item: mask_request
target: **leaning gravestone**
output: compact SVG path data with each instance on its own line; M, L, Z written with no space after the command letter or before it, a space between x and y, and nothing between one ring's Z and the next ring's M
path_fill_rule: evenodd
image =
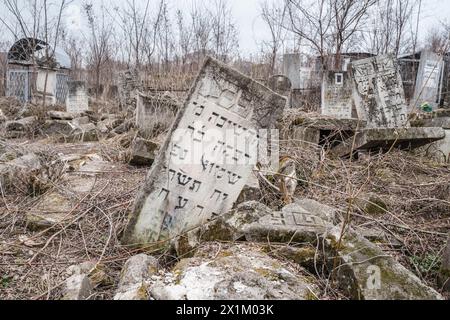
M440 83L440 80L442 76L442 71L444 67L444 63L443 59L433 52L425 51L422 54L418 72L412 108L420 108L422 104L427 103L431 105L435 110L438 106L438 99Z
M406 103L402 81L397 62L391 55L385 55L356 61L352 63L352 70L355 84L354 95L355 102L359 117L363 120L367 120L367 128L397 128L409 126L408 117L408 108Z
M329 71L324 73L322 85L322 115L331 116L340 119L351 119L353 111L353 96L352 98L353 89L352 82L347 72L337 72Z
M260 129L271 129L282 115L286 103L286 99L260 84L213 59L208 57L185 103L178 114L170 133L162 148L159 157L155 162L135 203L135 207L125 233L124 242L131 245L141 245L168 240L203 224L218 216L231 210L259 158L258 154Z

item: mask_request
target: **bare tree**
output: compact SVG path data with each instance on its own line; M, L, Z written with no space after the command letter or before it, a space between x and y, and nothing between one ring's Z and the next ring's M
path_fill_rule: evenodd
M417 5L417 0L380 0L378 4L371 12L372 20L371 24L372 26L365 38L369 39L368 49L375 54L382 54L393 53L396 57L401 53L408 52L412 50L414 38L409 36L408 31L412 29L413 19L413 11Z
M110 42L112 34L112 26L106 21L104 8L101 11L100 17L95 14L93 5L89 3L85 3L84 8L88 21L89 28L88 49L88 63L92 66L95 79L96 97L98 98L99 95L100 81L102 73L102 69L109 59L111 47Z
M270 39L263 41L263 45L270 53L270 72L273 76L279 51L285 39L286 35L285 29L283 27L283 22L285 21L287 10L286 3L282 2L270 2L266 0L260 4L260 8L261 16L263 20L269 29L270 33Z
M227 62L231 53L237 53L238 47L238 31L235 23L233 20L233 16L232 11L225 0L214 0L212 3L212 9L210 10L212 18L211 20L212 46L213 49L217 58Z
M370 8L376 4L378 0L317 0L313 1L297 0L285 0L287 6L288 18L284 24L285 28L292 32L301 39L306 41L315 52L320 55L324 66L324 57L328 54L333 54L335 58L335 68L339 69L341 62L341 55L345 47L358 33L366 20Z

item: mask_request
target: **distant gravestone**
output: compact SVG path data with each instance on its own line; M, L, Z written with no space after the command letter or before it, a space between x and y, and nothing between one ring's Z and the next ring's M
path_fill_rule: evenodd
M89 110L89 99L87 90L86 86L86 82L82 81L68 81L68 93L66 103L67 112L72 113L78 114Z
M424 103L428 103L435 110L438 106L438 98L441 78L444 67L444 63L443 59L433 52L425 51L421 55L421 59L418 72L412 108L415 109L420 108Z
M355 87L354 92L354 98L358 114L361 120L367 120L367 128L400 128L409 126L408 115L408 108L406 104L402 81L397 62L391 55L385 55L356 61L352 63L352 69Z
M291 85L292 89L300 89L302 88L301 81L300 68L301 70L301 63L300 54L296 53L297 54L285 54L283 57L283 75L287 77L291 81Z
M155 162L136 201L134 210L125 233L124 242L133 245L142 245L170 239L199 226L232 209L254 168L259 158L258 148L261 129L271 129L282 115L286 103L286 99L253 80L209 57L205 63L184 105L179 112L172 128L158 158Z
M328 116L332 116L339 119L352 119L353 103L353 87L352 82L347 72L333 72L329 71L324 73L322 85L322 114Z

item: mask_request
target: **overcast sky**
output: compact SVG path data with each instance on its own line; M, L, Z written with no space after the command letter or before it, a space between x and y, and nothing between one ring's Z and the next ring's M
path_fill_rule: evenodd
M246 55L258 51L258 44L262 39L270 37L268 32L261 20L259 13L259 5L262 0L228 0L234 13L234 16L239 27L240 37L240 50ZM422 17L420 27L420 37L424 38L429 30L434 26L445 20L450 21L450 0L423 0L422 11ZM70 19L77 19L76 17L80 11L78 7L82 0L76 0L69 10L72 14ZM192 0L173 0L173 6L181 7L186 6Z

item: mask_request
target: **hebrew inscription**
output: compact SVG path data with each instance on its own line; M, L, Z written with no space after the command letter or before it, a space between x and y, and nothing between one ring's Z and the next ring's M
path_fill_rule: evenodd
M354 98L359 117L368 122L367 128L399 128L409 126L408 117L408 108L406 104L401 76L398 67L397 62L392 56L386 55L356 61L352 63L352 67L354 82Z
M260 145L261 129L273 129L276 120L281 117L286 100L269 89L216 61L209 57L204 66L175 122L174 126L161 150L161 154L155 163L136 201L134 212L128 225L124 241L129 244L146 244L170 239L199 226L232 209L233 206L259 159Z

